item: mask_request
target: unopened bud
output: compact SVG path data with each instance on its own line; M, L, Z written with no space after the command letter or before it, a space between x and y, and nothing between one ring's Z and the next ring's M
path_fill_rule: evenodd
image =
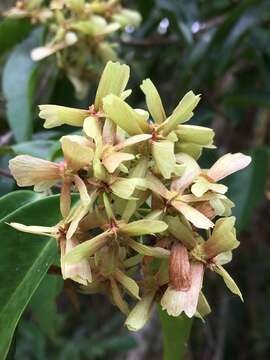
M169 274L170 284L175 290L182 291L186 291L190 288L191 284L190 261L189 263L188 253L187 249L180 243L175 243L172 247L170 256L169 261Z

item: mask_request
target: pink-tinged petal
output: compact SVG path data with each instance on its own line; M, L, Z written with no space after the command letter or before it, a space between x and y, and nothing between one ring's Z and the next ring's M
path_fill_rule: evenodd
M185 218L191 222L195 227L203 229L208 229L214 226L213 222L211 221L205 216L200 212L191 206L180 201L174 200L171 203L179 212L183 214Z
M202 287L204 268L202 263L191 263L191 287L186 291L178 291L169 286L163 296L161 300L161 305L163 310L167 310L168 314L172 316L179 316L183 311L189 318L193 317L196 312L200 292Z
M91 270L89 262L85 259L83 259L79 262L74 264L66 263L63 257L67 254L79 244L78 240L76 238L72 237L72 238L66 241L61 241L60 245L61 249L61 267L63 279L65 279L69 278L76 282L77 282L83 285L86 285L92 281L92 277Z
M105 167L108 171L109 173L113 173L120 165L122 162L132 160L134 159L134 155L133 154L118 152L113 152L108 155L103 157L102 162Z
M9 166L11 173L19 186L29 186L42 184L42 189L47 188L51 186L53 182L51 181L57 180L61 178L61 171L59 165L52 162L34 157L27 155L19 155L9 161Z
M189 187L197 176L198 176L201 171L200 167L199 166L195 160L190 156L186 154L182 153L179 153L175 155L176 161L178 164L182 164L186 166L185 170L182 176L177 178L176 179L172 181L171 188L172 191L176 191L180 193L183 193L185 189Z
M245 155L241 153L237 153L233 154L229 153L217 160L215 164L211 167L207 173L208 176L215 181L218 181L232 174L233 173L245 168L249 165L252 159L250 156Z
M141 185L143 191L144 186L146 188L144 189L149 189L153 192L157 194L166 199L168 199L171 197L171 193L170 192L160 180L156 177L150 174L146 176L146 178L141 179L139 185Z

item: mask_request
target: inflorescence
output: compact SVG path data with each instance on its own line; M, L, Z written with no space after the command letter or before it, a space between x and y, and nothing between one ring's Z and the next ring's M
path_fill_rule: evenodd
M234 203L224 195L229 189L218 181L245 167L252 161L250 157L239 153L223 155L210 169L201 169L197 162L204 148L214 148L213 142L214 132L209 128L183 124L191 118L201 96L190 91L184 96L171 114L167 116L157 90L149 78L142 82L141 89L145 95L148 111L132 108L126 101L132 90L125 90L129 77L129 67L115 62L108 62L101 77L94 103L85 110L52 105L40 105L40 118L45 119L44 128L51 128L65 124L82 128L82 135L67 135L60 139L63 155L63 161L56 163L26 155L19 155L10 161L10 169L19 186L34 186L34 190L42 192L61 182L60 205L62 220L53 227L29 226L15 223L9 224L20 231L48 236L56 239L60 251L62 276L80 284L82 292L86 294L99 293L105 294L127 316L126 325L132 331L141 329L149 318L155 301L172 316L178 316L183 312L189 317L203 317L210 312L210 307L202 291L204 273L210 270L220 275L229 289L242 298L241 292L223 266L232 260L232 251L240 245L236 238L235 219L230 213ZM71 192L79 192L80 201L71 206ZM130 311L129 297L138 302Z

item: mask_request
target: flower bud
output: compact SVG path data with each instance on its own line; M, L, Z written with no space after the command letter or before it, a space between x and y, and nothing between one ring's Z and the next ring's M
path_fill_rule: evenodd
M177 290L187 291L190 288L191 284L190 261L189 263L188 253L187 249L180 243L175 243L172 247L170 256L169 261L169 278L171 287Z

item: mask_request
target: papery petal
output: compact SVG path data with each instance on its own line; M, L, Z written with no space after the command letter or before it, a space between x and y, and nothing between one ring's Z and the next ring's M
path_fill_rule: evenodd
M130 331L137 331L143 328L143 327L149 319L151 315L153 308L155 293L155 291L145 293L142 298L131 311L125 322L125 324Z
M179 212L183 214L185 218L198 228L207 229L208 229L214 226L214 224L205 216L197 210L191 206L180 201L174 200L170 202Z
M169 141L166 140L162 141L157 141L159 142L153 141L152 144L152 154L155 161L157 167L160 172L165 179L170 179L171 175L174 171L176 163L176 161L174 153L174 144Z
M100 80L96 94L95 103L95 107L97 110L102 108L103 104L102 102L106 95L113 94L119 96L121 95L125 88L129 79L130 71L129 67L126 65L122 65L118 62L114 63L109 61L105 67Z
M193 125L179 125L176 130L175 132L179 138L180 142L194 143L203 146L208 146L213 144L214 133L213 129L210 128Z
M136 282L132 278L128 276L119 269L116 269L114 273L113 274L114 278L131 294L136 298L139 300L140 300L139 291L139 287Z
M165 222L157 220L148 220L144 219L146 220L140 220L136 221L126 224L124 224L119 227L119 232L131 236L138 236L147 234L158 233L162 232L166 230L168 226Z
M102 137L104 144L113 145L114 145L116 136L116 125L112 120L107 118L105 121L103 128L102 135Z
M149 131L149 127L146 120L144 115L140 115L138 112L133 109L125 102L121 98L114 95L109 95L104 98L103 103L103 107L106 114L113 122L125 131L130 135L142 134Z
M168 190L158 178L154 176L149 174L146 178L142 179L138 182L138 185L142 187L142 188L145 187L145 189L150 189L150 190L166 199L169 199L171 195L170 191Z
M88 140L81 136L75 135L69 135L67 136L63 136L60 140L65 160L66 160L68 168L76 171L86 166L90 166L94 156L94 152L92 148L91 149L91 144Z
M208 302L206 298L202 292L202 290L199 295L198 305L197 306L197 310L199 314L202 318L209 314L211 311L211 309Z
M77 239L73 237L65 242L61 241L61 267L63 279L71 278L74 281L86 286L86 285L92 281L92 277L91 270L89 262L85 259L83 259L79 262L75 264L72 264L66 263L65 259L65 255L72 251L75 247L79 245L79 243Z
M150 134L140 134L142 135L137 135L130 137L122 142L119 143L114 146L114 149L117 151L121 150L126 147L131 146L144 141L151 139L152 135Z
M129 311L129 308L127 302L124 300L119 288L115 280L111 277L110 279L111 285L112 298L114 302L114 303L120 310L123 314L128 315Z
M134 196L139 199L137 200L129 200L126 205L122 212L122 219L126 222L128 222L131 216L133 215L137 208L141 203L145 201L147 196L148 196L146 192L138 191L140 190L134 190ZM146 174L148 165L148 160L146 157L142 157L137 163L137 165L130 172L129 178L144 178Z
M163 310L167 310L168 314L172 316L179 316L183 311L190 318L194 316L196 312L198 301L200 290L201 292L203 277L204 269L203 264L199 263L191 263L191 288L187 291L178 291L170 287L168 287L163 296L161 300L161 305Z
M83 129L86 135L94 140L97 146L101 144L102 144L102 137L101 126L99 121L97 118L90 116L86 118L83 124Z
M40 235L51 237L56 237L58 230L58 228L56 227L52 227L34 226L29 226L22 224L13 222L8 224L9 225L15 229L20 231L22 232Z
M200 95L196 95L191 91L189 91L182 99L171 115L163 124L162 129L163 133L165 136L167 135L173 130L177 127L177 125L190 119L193 115L193 111L194 109L197 105L200 100Z
M156 88L150 79L147 79L143 81L141 87L140 85L141 90L145 93L147 106L154 120L157 124L161 124L166 118L165 110L164 110L161 99L158 92Z
M85 118L89 116L89 114L87 110L71 108L62 106L54 105L39 105L40 112L39 115L40 118L45 119L44 127L49 129L55 127L60 126L64 124L80 127L82 126Z
M128 239L127 241L127 245L140 254L144 256L148 256L161 259L168 259L170 255L170 251L166 249L159 247L155 246L155 247L142 244L132 239Z
M126 199L130 199L137 185L137 178L117 178L110 186L111 189L114 194L121 198Z
M9 161L9 166L11 173L19 186L30 186L35 185L42 184L42 189L43 191L47 189L52 186L55 182L61 178L61 174L60 170L59 165L52 162L34 157L27 155L19 155Z
M189 187L196 177L201 171L200 167L199 166L195 160L190 156L186 154L182 153L175 154L176 162L185 165L185 169L183 175L180 177L173 180L171 185L171 189L172 191L176 191L180 193L183 193L185 189Z
M108 171L109 173L113 173L120 165L122 162L127 161L133 160L136 157L132 154L121 152L112 152L102 158L102 162L105 167Z
M66 255L64 260L68 263L77 263L84 259L84 258L88 258L92 255L94 254L100 249L108 242L112 235L113 234L109 231L105 231L99 235L78 245Z
M229 153L217 160L215 164L208 170L207 175L215 181L218 181L230 175L235 172L245 168L246 167L250 164L251 160L252 160L250 156L245 155L241 153L237 153L233 154Z
M236 238L236 232L234 227L235 221L235 217L230 217L228 218L222 218L217 221L213 230L212 234L208 240L203 244L203 250L207 259L213 258L221 253L231 251L239 246L239 242Z

